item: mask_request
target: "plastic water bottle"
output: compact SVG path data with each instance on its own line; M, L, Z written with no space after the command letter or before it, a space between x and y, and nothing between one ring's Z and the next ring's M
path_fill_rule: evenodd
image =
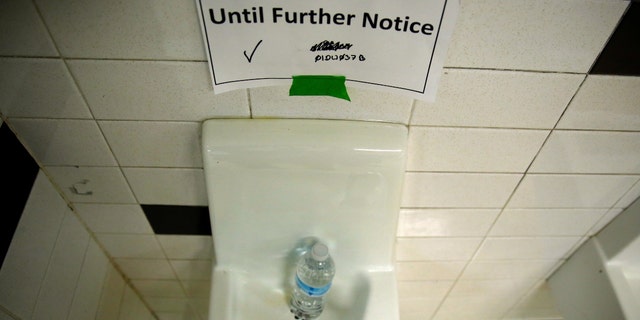
M308 320L318 318L324 309L325 303L325 296L331 286L331 283L335 274L335 268L333 260L329 254L327 246L317 241L309 251L304 254L298 262L293 293L291 301L291 311L294 315L296 319Z

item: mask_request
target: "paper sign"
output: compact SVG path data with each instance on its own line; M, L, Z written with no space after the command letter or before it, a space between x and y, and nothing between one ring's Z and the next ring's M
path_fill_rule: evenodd
M207 51L214 92L219 93L237 89L274 85L291 85L293 75L313 75L346 76L346 85L388 91L408 95L421 100L433 101L442 70L444 61L459 8L459 0L348 1L340 0L306 1L280 1L196 0L199 11L203 35Z

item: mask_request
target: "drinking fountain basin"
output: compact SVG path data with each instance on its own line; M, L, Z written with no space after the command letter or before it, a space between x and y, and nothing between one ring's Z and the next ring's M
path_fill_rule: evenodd
M216 258L212 279L212 290L209 315L213 320L274 320L293 319L288 306L295 273L293 267L303 245L311 239L321 239L328 246L335 263L336 271L331 290L326 294L327 304L319 320L395 320L399 319L394 263L394 245L406 159L407 129L405 125L362 121L260 119L212 119L204 122L202 136L203 160Z

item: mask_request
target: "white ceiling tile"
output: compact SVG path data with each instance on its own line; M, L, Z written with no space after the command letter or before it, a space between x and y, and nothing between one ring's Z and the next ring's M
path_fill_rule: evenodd
M474 260L466 267L460 279L470 280L473 279L479 280L486 279L498 279L519 278L542 279L556 266L559 260L512 260L490 261L484 261Z
M107 251L111 257L118 258L135 258L166 259L164 254L154 235L115 234L97 234L96 236L98 240Z
M150 167L202 167L201 143L199 137L201 129L200 123L194 122L157 122L135 121L98 121L103 132L118 161L121 166Z
M500 209L401 209L399 217L397 236L404 237L481 237L486 235L489 229L500 212Z
M68 118L79 118L92 119L91 114L67 69L63 61L59 59L46 59L2 58L0 62L0 67L3 71L0 75L0 109L5 116L10 117Z
M466 265L466 261L400 261L395 263L396 269L396 276L399 281L405 281L412 280L416 281L425 280L456 280Z
M640 130L640 108L637 107L640 100L640 77L597 75L589 75L574 98L558 124L557 128L578 129L627 130Z
M511 296L515 293L519 293L523 294L536 283L537 279L523 278L504 278L502 279L459 279L456 283L449 294L449 297L480 296L487 296L502 297Z
M628 5L628 1L567 1L488 0L484 1L462 1L460 13L444 66L483 68L576 72L586 73L598 56Z
M138 1L102 1L94 0L78 2L71 0L57 1L37 0L36 3L62 55L67 57L104 58L205 60L204 42L201 35L195 3L191 1L152 0Z
M438 90L436 100L432 103L417 100L411 121L411 125L460 126L552 129L583 80L585 75L483 70L445 69Z
M153 231L140 206L136 204L89 204L77 203L74 205L79 216L94 233L118 233L153 234Z
M547 130L519 130L460 128L429 128L412 126L409 131L407 170L417 171L472 172L505 172L524 173L543 143L548 134Z
M52 179L60 188L70 201L80 203L135 203L136 201L119 167L51 167L46 167L46 171L51 175Z
M516 259L529 260L555 260L563 258L566 253L573 248L574 245L582 239L579 237L532 237L528 238L504 237L499 238L489 237L484 242L478 251L475 258L477 260L512 260Z
M261 118L266 117L336 119L359 120L381 121L407 124L410 117L413 99L384 92L347 87L351 101L331 97L289 96L289 88L283 86L250 88L251 108L253 117Z
M489 233L489 236L582 236L586 235L599 219L605 215L608 209L506 209L500 216Z
M639 178L638 176L616 175L562 175L540 174L527 174L508 203L508 208L611 208L624 193L628 191Z
M212 283L211 280L186 280L181 282L187 296L191 298L202 298L206 299L206 308L208 311L209 305L209 300Z
M605 132L583 131L554 131L543 147L530 168L529 172L559 173L620 173L635 174L640 173L640 132Z
M199 169L165 168L123 168L124 173L129 183L139 202L143 204L187 205L199 205L204 206L208 205L207 194L203 170Z
M11 0L0 1L0 44L0 55L13 56L57 56L58 54L45 26L41 20L35 7L31 1Z
M15 130L18 137L33 154L36 160L45 165L106 166L115 166L116 162L96 122L92 120L40 119L11 119L10 123Z
M140 294L145 297L171 297L182 298L186 296L178 280L132 280L131 282Z
M172 298L150 297L146 297L145 301L149 304L150 308L156 312L174 312L182 314L186 312L191 308L189 304L189 299L183 298Z
M119 267L127 278L132 279L157 279L172 280L177 278L169 262L165 259L121 259L115 259L115 262Z
M82 91L96 119L119 120L144 120L199 121L210 118L223 117L249 117L247 90L236 90L221 94L213 94L207 62L148 61L68 60L68 64Z
M212 266L213 264L211 260L169 260L176 274L180 280L206 280L211 278L211 274L213 269Z
M163 249L168 259L209 259L213 258L213 239L211 236L181 235L158 235L157 238L163 248Z
M468 260L475 252L482 239L483 238L398 238L396 244L396 260L401 261L452 260Z
M513 191L522 176L521 174L473 174L451 173L425 173L407 172L405 176L402 203L402 207L437 207L460 208L502 208Z
M141 299L138 292L135 292L130 286L126 286L122 298L119 320L149 320L153 319L153 316L148 308Z

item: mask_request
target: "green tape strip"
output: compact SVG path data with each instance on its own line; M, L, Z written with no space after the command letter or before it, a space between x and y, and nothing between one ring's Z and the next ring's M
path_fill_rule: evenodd
M350 101L350 99L345 84L346 76L318 75L292 75L293 80L289 92L289 96L330 96Z

